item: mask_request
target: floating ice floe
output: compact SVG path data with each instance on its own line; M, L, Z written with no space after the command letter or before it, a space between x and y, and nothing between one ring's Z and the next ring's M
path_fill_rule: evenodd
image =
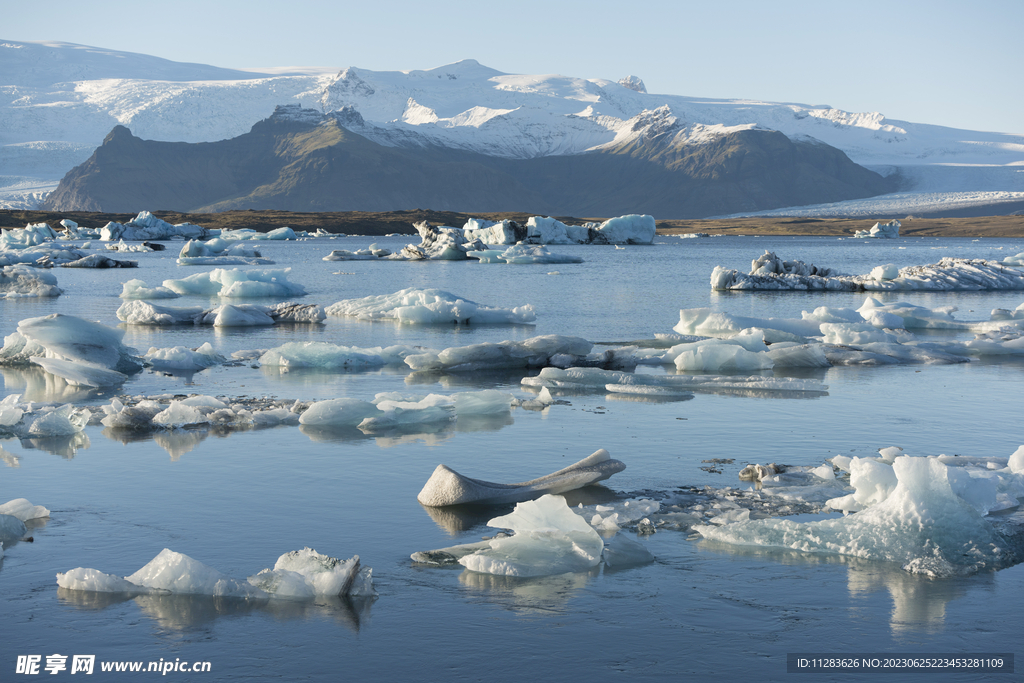
M468 252L468 257L476 259L483 263L532 264L559 264L582 263L583 258L575 256L551 253L544 245L516 244L503 251L489 250L474 252Z
M829 387L816 380L746 376L704 376L644 374L593 368L566 368L544 367L536 377L524 377L521 384L527 387L578 390L601 390L616 393L630 393L645 394L647 387L678 392L735 393L758 395L772 393L822 395Z
M797 291L818 290L841 291L949 291L1024 290L1024 273L995 261L987 261L978 259L944 258L936 264L906 267L894 271L890 264L877 268L867 275L843 275L827 268L821 268L798 261L783 261L773 253L767 252L752 263L751 273L745 274L716 265L711 276L712 290L793 290Z
M56 575L59 587L71 590L136 594L163 593L258 599L311 600L318 596L372 596L376 594L372 582L372 568L361 567L358 555L346 561L323 555L309 548L283 554L272 569L266 569L244 580L232 578L186 555L165 549L146 565L133 574L123 578L93 569L78 568Z
M46 242L58 239L58 234L46 223L27 224L25 228L17 229L3 229L0 233L0 250L15 249L23 249L40 245Z
M545 367L557 356L585 358L593 347L591 343L581 338L558 335L544 335L520 341L506 341L494 343L483 343L462 347L449 348L439 352L429 352L409 356L404 360L408 366L419 371L465 372L498 369L538 367Z
M55 297L64 292L57 284L57 278L52 274L33 268L21 265L0 267L0 294L5 298Z
M27 535L27 528L23 521L12 515L6 514L0 514L0 543L19 540ZM0 546L0 559L3 553L2 546Z
M220 296L226 298L244 298L298 296L306 294L305 289L299 285L288 281L287 275L292 269L222 269L218 268L206 273L200 273L181 279L168 279L163 282L163 287L182 295Z
M854 238L895 238L899 237L899 231L901 227L900 221L895 219L883 224L878 222L868 230L860 230L855 232Z
M438 465L416 498L421 504L434 507L472 503L488 505L515 503L534 499L546 494L555 494L577 489L604 480L625 469L625 463L612 459L606 449L601 449L581 461L548 475L521 483L505 484L489 482L464 476L442 464Z
M182 324L209 325L217 327L240 327L267 326L284 323L321 323L326 317L323 307L315 304L300 304L289 302L266 306L250 304L226 304L209 310L198 307L174 307L162 306L145 301L126 301L118 308L117 317L127 324L150 325L169 325Z
M105 249L109 251L122 252L128 252L145 253L156 251L153 247L153 243L148 242L138 243L127 243L122 240L115 243L110 243L105 246Z
M134 279L123 283L120 298L127 299L141 300L146 299L161 299L178 298L182 296L177 292L162 286L151 288L142 280L138 279Z
M9 266L21 264L33 266L39 268L51 268L58 265L79 260L89 255L83 250L58 243L49 243L44 245L22 249L14 249L0 250L0 266Z
M1003 265L1018 266L1024 266L1024 252L1011 256L1005 257L1002 261Z
M299 418L300 424L321 429L346 429L357 428L367 433L371 433L419 425L450 422L460 417L501 414L510 412L513 395L496 390L483 390L475 392L461 392L450 395L431 394L419 395L385 392L377 394L372 402L351 398L331 399L313 403Z
M483 251L486 247L480 240L469 240L461 229L443 226L432 226L426 222L419 222L414 225L421 238L421 243L417 245L408 245L399 252L385 257L391 260L466 260L468 251Z
M254 247L241 242L234 242L218 237L205 242L197 240L190 240L181 248L177 261L179 265L201 266L212 265L271 265L273 261L262 257L261 253Z
M528 304L510 309L491 307L467 300L442 290L409 288L388 295L370 296L357 299L343 300L327 307L326 312L330 315L352 317L363 320L395 319L405 323L432 324L497 324L510 323L527 324L535 322L536 314L534 307Z
M403 365L407 356L423 353L424 348L401 345L365 348L341 346L324 342L290 342L263 353L259 358L260 365L285 369L307 368L330 369L360 369L382 367L388 365Z
M120 260L114 259L98 253L85 256L76 260L59 263L58 266L66 268L89 268L98 269L121 268L134 268L139 266L137 261Z
M0 351L0 364L15 365L38 364L51 374L60 376L70 384L89 386L109 386L125 381L128 375L140 371L143 365L134 350L121 344L124 331L63 314L52 314L47 316L27 319L20 322L16 332L4 338L4 346Z
M334 250L327 256L323 257L324 261L370 260L380 259L391 256L391 251L380 247L375 243L370 245L367 249L363 249L354 251L340 249Z
M102 408L104 414L101 423L110 429L145 433L163 430L172 430L184 427L215 426L221 429L233 430L298 424L300 406L297 402L289 408L278 402L262 402L260 407L238 403L228 404L212 396L195 395L179 401L162 402L151 398L140 397L132 404L126 404L115 398Z
M1024 492L1024 446L1007 459L950 456L918 457L899 455L899 449L883 449L878 460L836 456L832 464L850 472L854 493L828 499L827 506L855 513L842 518L800 523L787 520L768 519L695 527L704 538L736 544L783 547L808 552L837 553L898 563L907 571L935 576L959 575L986 569L997 569L1024 561L1024 515L1015 511ZM830 485L826 472L819 480ZM993 517L990 512L1005 513Z
M184 346L177 346L169 348L161 348L151 347L147 352L144 357L154 369L159 370L183 372L197 372L226 362L226 358L214 351L211 345L207 342L194 350Z
M189 223L177 224L173 225L154 216L149 211L142 211L134 219L125 224L110 222L101 230L99 239L106 242L123 240L130 241L159 240L166 240L174 238L197 239L204 239L210 235L210 231L203 227Z
M98 239L100 235L100 230L81 226L76 222L69 219L61 219L60 224L63 231L63 238L70 240L83 240Z
M524 226L508 220L497 223L484 222L477 219L472 219L462 228L468 240L478 240L489 245L508 245L524 242L530 244L651 244L656 232L655 220L651 216L633 214L610 219L600 224L590 223L580 226L571 226L549 217L531 217Z
M472 571L492 574L524 577L545 576L586 570L601 564L604 542L599 534L585 521L571 510L561 496L545 495L537 500L518 503L513 513L492 519L487 524L492 527L512 529L516 534L490 540L487 547L461 557L458 562Z
M0 515L7 515L12 516L23 522L35 519L45 518L50 516L50 510L40 505L34 505L25 498L19 498L0 505Z

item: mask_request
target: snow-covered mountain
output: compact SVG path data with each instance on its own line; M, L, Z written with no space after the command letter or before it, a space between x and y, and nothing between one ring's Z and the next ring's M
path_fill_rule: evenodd
M362 69L284 68L258 73L173 62L148 56L61 43L36 43L2 40L0 44L0 206L26 207L39 201L69 169L85 161L116 124L127 126L139 138L166 141L205 142L240 136L284 103L336 113L345 127L386 147L447 147L518 160L625 146L633 139L658 133L671 133L675 143L711 141L727 133L750 129L771 129L794 139L813 138L843 150L853 161L886 175L900 173L904 191L896 198L858 201L858 208L887 200L896 212L926 211L932 204L947 207L1003 201L1024 201L1024 135L979 132L891 120L878 113L850 113L827 106L740 100L719 100L648 93L641 79L630 75L619 81L548 75L507 75L470 60L423 71L378 72ZM842 206L812 210L821 213L842 213Z

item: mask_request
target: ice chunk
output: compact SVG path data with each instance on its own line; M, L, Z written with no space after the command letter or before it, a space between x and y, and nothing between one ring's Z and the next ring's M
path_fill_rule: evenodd
M151 420L154 424L168 428L179 428L191 425L208 423L208 419L196 408L185 404L179 401L172 401L168 407L155 415Z
M899 268L894 264L891 263L876 267L870 273L871 277L878 281L887 280L893 280L899 276Z
M50 510L40 505L34 505L24 498L19 498L0 505L0 514L12 516L24 522L33 519L45 518L50 516Z
M500 261L510 264L561 264L582 263L584 259L576 256L552 253L542 245L519 244L510 247L492 260L488 258L480 259L482 263ZM469 252L471 257L480 252Z
M142 280L138 279L133 279L123 283L122 292L119 296L124 299L157 299L178 298L182 294L162 286L151 288Z
M384 412L372 403L352 398L338 398L313 403L301 416L299 420L300 424L315 427L336 429L341 428L355 428L366 418L383 416Z
M602 557L605 565L612 569L616 569L647 564L653 562L655 558L642 544L621 534L617 534L610 539L606 540Z
M165 549L146 565L130 576L121 578L92 569L78 568L57 575L58 586L73 590L142 594L155 592L253 599L310 599L319 595L337 596L341 595L374 596L371 568L361 568L358 556L345 561L317 553L309 548L281 555L273 570L267 569L243 581L232 578L186 555Z
M536 318L534 307L529 304L511 309L491 307L461 298L444 290L407 288L389 295L370 296L359 299L342 300L326 308L328 315L353 317L363 320L394 319L406 323L482 324L509 323L531 324Z
M182 237L192 239L208 237L209 232L201 226L185 223L173 225L154 216L149 211L142 211L132 220L125 224L110 222L100 231L100 240L105 241L127 240L132 241L155 240L165 240L175 237Z
M306 367L325 369L360 369L381 367L387 365L403 364L407 356L423 353L424 349L410 346L398 346L365 348L341 346L323 342L290 342L265 352L260 356L259 361L263 366L275 366L285 369L302 368Z
M885 223L876 222L874 226L868 230L860 230L855 232L854 237L859 238L894 238L899 237L899 231L901 227L900 221L895 219Z
M821 323L824 344L856 345L867 344L876 342L889 343L897 343L897 339L894 335L886 333L867 323Z
M557 335L544 335L520 341L487 342L463 347L454 347L440 351L408 356L405 360L406 364L415 370L427 370L465 372L509 368L542 367L547 366L554 355L586 356L594 345L582 338Z
M255 269L247 270L218 268L206 273L200 273L181 279L170 279L163 282L164 287L180 294L186 294L232 298L277 297L305 295L305 289L301 286L288 281L287 276L291 269Z
M177 346L169 348L150 348L145 357L155 369L161 370L195 372L226 362L226 358L215 352L208 341L196 349L190 349L184 346Z
M336 596L350 594L354 583L360 574L360 563L358 555L346 561L318 553L309 547L283 554L277 561L272 571L293 573L303 578L313 595ZM249 579L252 584L254 576ZM268 589L268 593L276 592Z
M161 306L147 301L133 300L128 300L121 305L116 312L118 319L128 324L153 325L194 324L197 318L203 315L204 311L203 307L175 307ZM124 285L127 289L129 283Z
M958 575L986 568L997 568L1020 561L1009 542L982 515L979 509L992 500L990 482L979 481L946 465L937 458L900 456L895 459L891 469L897 480L896 486L883 500L862 511L843 518L802 523L773 519L697 528L704 537L729 543L783 547L810 552L833 552L870 559L898 562L908 571L936 576ZM881 483L874 476L888 465L875 462L866 475L872 484Z
M57 297L64 291L57 284L57 278L50 273L38 269L20 265L13 265L0 268L0 298Z
M152 589L132 583L121 577L101 572L95 569L79 567L56 575L58 586L71 590L134 594L144 594L153 592Z
M585 570L600 564L604 543L600 536L580 517L573 513L561 496L545 495L537 500L518 503L513 513L490 520L488 526L514 529L515 536L494 539L489 542L490 547L463 557L458 562L472 571L509 576L544 576Z
M737 345L723 344L705 345L682 353L676 358L675 365L678 370L683 371L714 372L726 372L767 370L773 368L774 362L767 352L751 352Z
M46 351L47 357L90 365L124 373L133 373L141 369L141 363L121 341L124 331L63 314L53 314L46 316L21 320L16 331L28 341L33 342Z
M81 432L89 420L91 413L87 410L76 410L73 405L68 404L49 412L34 420L28 430L29 437L66 436Z
M495 483L467 477L458 473L442 464L437 467L416 498L421 504L429 506L445 506L469 503L484 504L504 504L534 499L542 495L566 492L601 481L624 469L626 464L611 458L606 449L600 449L588 457L556 472L530 481L510 484Z
M164 410L165 406L153 400L143 400L132 406L125 406L120 400L113 398L110 405L102 406L105 416L101 421L104 426L116 429L122 429L132 431L149 431L154 429L153 418Z
M791 341L806 342L805 337L819 335L821 322L813 320L799 319L758 318L738 316L722 312L713 312L710 308L680 309L680 321L672 330L680 334L720 337L732 337L749 328L756 328L763 331L765 341Z
M27 534L27 529L23 521L13 515L7 514L0 514L0 542L14 541L22 538Z

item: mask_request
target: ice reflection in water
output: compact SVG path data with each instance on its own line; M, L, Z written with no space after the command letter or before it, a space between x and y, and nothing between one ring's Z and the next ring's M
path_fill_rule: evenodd
M847 567L847 587L851 598L865 600L882 591L887 591L892 601L889 623L892 635L918 633L938 634L944 632L947 603L965 597L972 591L993 589L995 581L995 572L975 574L968 583L954 578L933 578L906 572L896 564L872 561L845 555L801 552L787 549L738 546L704 540L698 544L703 548L738 557L747 557L768 560L787 566L839 565ZM854 617L862 610L855 601L850 608ZM866 616L872 612L866 604L863 609Z
M553 576L525 578L495 575L464 570L459 576L459 583L465 588L487 602L520 614L549 614L565 611L574 595L584 588L590 579L599 575L602 569L598 566L586 572L574 572Z
M332 597L320 596L311 601L275 600L262 600L196 595L162 594L133 595L127 594L71 590L58 587L57 594L60 601L80 609L101 611L133 600L143 613L155 622L159 628L174 631L184 631L206 628L219 618L264 613L282 621L326 618L355 632L369 619L375 598Z

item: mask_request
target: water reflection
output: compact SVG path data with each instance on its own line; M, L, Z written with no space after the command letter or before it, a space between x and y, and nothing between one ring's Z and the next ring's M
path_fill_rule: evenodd
M0 372L3 376L6 391L11 394L20 393L24 402L59 403L75 403L116 394L116 391L110 388L102 389L68 384L63 378L47 372L37 365L28 367L0 367Z
M844 565L847 569L847 587L852 598L865 599L883 590L888 592L893 604L888 623L893 634L922 633L934 634L945 631L946 605L952 600L964 597L973 591L991 589L995 583L995 574L991 572L972 575L968 578L933 578L904 571L898 564L873 561L844 555L823 553L805 553L789 549L733 545L709 541L700 541L700 547L741 557L755 557L761 560L770 560L786 566L831 565ZM856 612L860 610L860 605L854 604L851 609Z
M567 608L570 601L591 579L600 573L600 567L595 567L588 571L562 574L554 576L525 578L493 575L465 570L459 577L460 584L468 590L477 594L486 601L520 614L538 613L545 614L562 611Z
M7 466L13 468L20 468L20 458L1 447L0 448L0 460Z
M210 626L217 618L262 613L268 614L278 620L305 620L313 618L329 619L356 632L369 620L374 598L329 597L321 596L312 601L272 600L251 600L236 598L196 595L158 594L139 595L73 590L60 587L57 592L60 602L85 610L102 610L133 600L145 615L152 619L162 629L180 631Z
M27 438L21 440L22 447L28 449L38 449L71 460L79 450L89 448L91 444L89 437L82 431L71 435Z

